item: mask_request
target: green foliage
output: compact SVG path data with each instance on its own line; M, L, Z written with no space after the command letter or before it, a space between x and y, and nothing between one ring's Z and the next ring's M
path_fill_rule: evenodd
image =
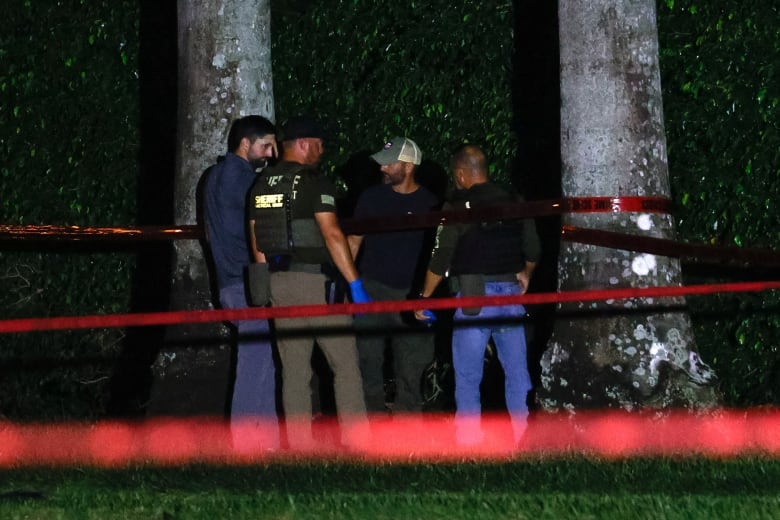
M371 0L314 0L297 10L273 3L273 34L274 90L277 118L281 121L297 113L312 113L323 119L335 139L325 157L326 170L332 173L357 151L376 151L393 135L407 135L421 146L424 158L446 166L450 150L465 141L484 145L491 162L491 169L500 179L507 180L516 146L511 130L512 109L511 95L512 5L507 0L455 3L446 0L386 2Z
M780 192L780 81L776 57L780 51L780 9L776 3L759 0L706 2L690 0L668 0L659 9L659 31L666 125L672 191L677 204L678 228L681 237L692 242L718 245L775 248L780 238L778 219ZM694 309L697 339L707 360L711 361L723 382L727 403L742 405L780 401L780 368L777 361L777 349L780 342L777 313L779 296L770 294L700 299Z
M776 181L780 172L780 106L780 77L775 58L780 49L779 17L778 6L771 2L721 2L698 5L694 2L677 0L675 10L661 13L660 21L666 126L669 142L669 160L675 195L680 207L679 228L687 237L714 244L761 247L772 247L780 238L780 229L776 226L780 186Z
M138 2L121 0L13 1L4 3L5 28L0 34L0 153L0 223L32 225L132 225L135 215L139 144L138 49ZM106 386L123 332L114 330L0 336L0 414L27 419L100 415L107 397ZM129 305L134 255L83 251L76 247L58 254L29 247L15 251L5 244L0 259L0 317L7 318L127 312Z
M2 471L0 514L5 518L181 518L194 519L235 518L355 519L376 518L520 519L597 518L679 519L774 518L780 501L780 463L775 459L702 460L694 458L633 459L616 461L569 457L561 459L538 458L489 464L464 461L458 464L360 464L307 462L227 467L121 468L114 470L50 468Z
M696 297L689 300L695 331L695 335L704 359L717 371L721 389L728 405L741 407L770 404L777 404L780 399L780 353L778 332L780 328L780 309L777 295L773 293L730 294L707 297ZM693 278L691 283L704 283L708 281Z
M2 136L2 203L0 219L3 223L99 225L126 224L132 210L137 171L138 136L137 25L138 8L133 1L113 2L38 2L21 5L17 0L6 13L8 30L0 34L0 127L10 130Z

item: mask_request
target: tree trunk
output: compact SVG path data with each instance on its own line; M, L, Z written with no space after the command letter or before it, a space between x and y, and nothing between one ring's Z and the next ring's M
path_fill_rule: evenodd
M659 71L655 0L559 0L561 79L561 128L562 192L567 197L608 196L670 196ZM542 386L538 391L539 405L548 410L611 406L626 409L716 406L715 374L698 356L683 298L638 298L634 299L559 305L552 336L542 359ZM561 245L558 268L560 291L612 288L681 285L681 271L678 259L568 242ZM675 238L672 215L653 213L596 213L565 215L562 224L658 238Z
M270 0L178 0L178 142L175 178L175 217L177 224L195 224L199 207L197 188L204 171L227 151L227 135L231 122L236 118L251 114L263 115L273 120L273 106L270 35ZM147 410L148 414L222 414L228 401L230 362L229 339L224 325L216 323L203 325L185 324L168 327L165 344L153 366L154 384L151 401ZM171 305L172 310L192 310L213 308L204 249L197 241L177 240L174 247Z

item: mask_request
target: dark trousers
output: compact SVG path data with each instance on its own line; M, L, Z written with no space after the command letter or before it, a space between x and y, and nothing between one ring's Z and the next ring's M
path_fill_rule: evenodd
M377 313L355 317L355 326L358 331L357 344L367 410L372 413L386 411L385 402L384 375L385 349L389 345L392 350L393 368L396 389L393 410L401 412L416 412L422 409L421 381L423 372L433 359L434 349L434 336L432 331L411 321L405 322L399 313ZM405 300L410 290L393 288L369 279L363 279L364 286L370 297L375 301Z
M275 320L278 350L282 366L282 392L288 441L292 447L306 447L312 444L311 420L312 410L311 381L312 377L311 358L315 341L321 348L334 374L334 391L339 422L342 428L342 443L350 445L365 437L366 415L354 336L351 331L352 317L343 315L315 317L283 318ZM274 307L321 304L325 304L325 275L304 272L276 272L271 275L271 296Z

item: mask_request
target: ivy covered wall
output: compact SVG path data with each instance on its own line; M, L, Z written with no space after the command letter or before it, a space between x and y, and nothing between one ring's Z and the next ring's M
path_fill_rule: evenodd
M777 249L780 238L780 197L780 67L776 61L780 51L780 5L762 0L702 2L691 0L665 0L659 3L659 32L669 164L679 232L683 239L696 243ZM727 403L737 405L776 403L780 400L780 300L774 292L691 299L698 344L719 375ZM746 279L777 279L777 270L728 268L704 271L700 266L685 266L689 282L732 281Z
M353 172L344 172L343 163L374 152L395 135L405 135L415 140L421 148L425 161L447 165L449 152L464 141L473 141L484 145L491 160L491 172L508 179L517 144L512 132L512 81L513 23L511 2L496 0L477 2L450 2L446 0L387 2L346 0L328 1L274 2L272 31L276 114L279 122L298 113L310 113L323 119L331 138L326 144L325 169L343 183Z
M13 0L4 3L4 26L0 38L0 224L125 226L135 224L139 161L138 5L132 0L91 1ZM12 417L34 418L89 417L104 413L108 402L108 387L124 331L111 329L0 336L0 413ZM0 318L95 314L123 312L130 307L135 251L120 252L85 246L48 246L0 244Z

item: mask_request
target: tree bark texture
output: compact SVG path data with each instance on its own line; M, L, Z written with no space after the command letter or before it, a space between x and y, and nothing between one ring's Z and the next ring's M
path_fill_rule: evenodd
M655 0L559 0L561 79L561 130L562 192L567 197L608 196L670 196L659 68ZM559 305L552 336L542 359L541 387L536 394L543 409L553 410L608 406L626 409L681 407L708 407L716 404L715 374L698 356L684 298L640 298L625 300ZM565 241L561 247L558 269L560 291L612 288L681 285L680 260L632 251L610 249ZM574 213L564 216L562 224L657 238L675 238L673 216L659 213Z
M195 224L199 219L198 185L204 173L227 149L227 134L233 119L256 113L274 119L272 84L270 34L270 0L178 0L178 115L174 215L177 224ZM148 412L152 414L221 413L227 400L230 351L226 328L220 324L183 324L168 328L166 342L153 367L155 383ZM171 284L171 310L213 309L204 245L196 241L178 240L174 244L174 266Z

